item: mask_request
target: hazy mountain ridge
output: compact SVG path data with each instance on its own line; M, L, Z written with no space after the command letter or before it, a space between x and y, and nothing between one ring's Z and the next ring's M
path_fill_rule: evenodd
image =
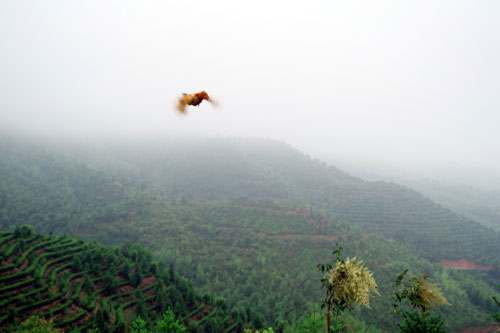
M395 179L394 181L411 187L422 193L428 197L444 206L479 222L490 228L500 231L500 192L493 190L484 190L476 187L464 185L454 185L437 181L423 180L415 180Z
M347 221L361 224L368 230L382 233L411 246L424 256L433 260L465 258L486 265L500 265L496 253L500 253L500 234L472 220L439 205L408 187L382 181L370 182L352 176L319 160L315 160L288 145L272 140L258 139L220 139L155 142L137 142L106 150L110 161L115 161L116 170L154 190L176 198L202 198L210 200L243 196L254 197L264 197L298 203L304 203Z
M121 183L62 156L44 150L36 146L17 142L9 145L4 141L0 146L0 172L2 176L0 180L0 225L6 228L21 221L25 224L30 224L36 227L37 231L43 231L47 232L57 230L61 233L69 232L72 227L92 221L97 222L105 216L109 218L126 218L129 214L127 209L133 200Z

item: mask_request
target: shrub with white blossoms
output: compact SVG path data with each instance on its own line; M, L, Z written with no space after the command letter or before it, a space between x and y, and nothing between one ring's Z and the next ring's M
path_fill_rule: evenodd
M326 264L317 264L318 270L324 274L323 278L321 279L322 287L326 289L326 294L321 308L327 307L326 317L327 325L327 332L331 333L331 311L334 314L335 322L341 321L348 325L340 316L346 309L350 311L359 304L369 307L369 301L371 296L378 295L377 285L370 270L361 261L354 258L345 260L341 259L341 253L342 247L337 244L337 250L332 252L336 257L335 266L330 263ZM337 330L338 326L333 329Z
M400 306L404 303L408 303L413 308L413 312L403 308L402 314L404 319L403 323L399 324L400 332L426 332L443 333L447 331L444 327L444 323L439 315L433 315L428 312L431 308L441 305L451 305L442 294L438 286L428 281L426 275L411 278L407 281L404 280L409 270L404 270L396 279L396 287L402 286L402 289L394 291L392 298L394 310L397 314Z
M369 307L369 303L371 295L378 295L377 285L373 277L373 273L364 265L361 260L347 258L345 261L337 261L335 267L327 272L328 286L327 285L329 295L335 303L345 303L349 310L353 309L355 305L360 304Z
M450 303L445 299L437 285L433 284L428 281L426 275L418 278L416 283L412 287L412 291L420 301L419 305L424 312L431 308L435 307L439 305L450 305Z

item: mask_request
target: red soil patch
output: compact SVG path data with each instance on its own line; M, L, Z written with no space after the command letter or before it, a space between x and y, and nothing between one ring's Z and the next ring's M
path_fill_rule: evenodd
M304 236L308 236L314 239L327 239L329 241L338 240L338 235L334 235L320 234L315 234L309 235L305 234Z
M2 266L4 265L8 265L13 263L14 259L18 256L17 255L14 250L13 254L11 254L9 258L6 259L8 260L3 261Z
M208 305L206 305L202 310L192 316L189 320L192 321L198 321L200 320L210 312L210 309Z
M61 277L65 272L69 273L71 272L71 268L69 267L65 267L67 268L63 269L57 273L56 277L56 281L59 281Z
M493 267L487 266L477 265L473 262L469 261L466 259L454 260L450 260L442 259L441 262L444 266L453 268L458 269L478 269L489 270Z
M262 237L264 237L268 235L268 234L265 233L261 231L255 230L253 230L256 235Z
M11 245L17 240L14 239L10 239L12 240L9 240L1 245L0 244L0 249L2 249L6 248Z
M64 315L63 311L62 311L60 312L59 312L53 316L49 318L49 322L54 322L62 319Z
M81 319L76 323L75 322L75 326L80 326L83 324L81 323L87 322L89 321L92 315L96 314L96 313L98 309L98 304L96 301L96 304L93 310L87 312L87 314Z
M498 327L490 326L492 327L480 328L482 327L474 328L467 328L461 331L461 333L486 333L499 332L499 328Z
M81 291L80 289L80 300L83 300L86 294L86 293L83 289L85 288L82 287Z
M239 247L243 250L246 250L254 253L258 253L258 248L254 247L250 247L250 246L248 247Z
M218 227L220 227L222 229L232 229L235 227L228 225L218 225Z
M52 302L41 307L36 308L29 312L29 316L32 316L38 314L36 313L41 313L46 311L52 308L54 308L60 304L61 304L61 301L65 301L66 300L60 298L53 301Z
M63 262L60 262L49 266L45 271L44 274L44 278L46 278L51 272L53 270L63 264L61 263Z
M144 278L140 286L140 288L143 288L155 282L156 282L156 277L154 276L150 276L152 277L148 277Z
M96 314L99 308L99 305L97 301L96 304L94 308L91 312L91 314Z
M258 236L261 237L282 237L290 239L293 239L298 236L309 237L315 239L326 239L330 241L338 240L338 235L324 234L308 234L300 232L290 232L274 233L276 234L270 233L266 233L262 231L256 229L245 227L238 227L227 225L218 225L216 226L222 229L246 229L250 230Z
M20 294L25 293L34 289L33 288L32 286L26 286L24 287L19 288L10 291L10 296L16 296Z
M30 264L30 260L29 259L25 259L25 260L21 266L20 265L20 270L24 271L28 266Z
M129 193L125 186L120 182L118 181L114 181L113 184L118 185L121 189L122 187L123 193L128 195Z
M119 221L106 221L108 222L103 222L103 223L96 226L96 229L101 231L107 229L112 230L116 230L116 225L117 225Z
M155 288L152 288L148 289L145 293L146 297L148 297L153 296L155 292ZM147 304L151 304L151 305L155 303L155 300L153 299L148 301L147 300Z
M297 234L295 233L280 233L277 235L275 236L281 237L292 239L294 239ZM274 236L276 235L272 235Z
M66 316L66 318L69 318L77 314L81 309L82 308L78 307L74 302L69 308L68 312Z
M130 285L126 285L124 286L123 286L119 288L117 293L121 294L122 293L130 292L131 291L135 289Z

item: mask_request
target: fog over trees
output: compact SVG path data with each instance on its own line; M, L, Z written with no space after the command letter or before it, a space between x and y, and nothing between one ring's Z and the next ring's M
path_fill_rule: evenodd
M79 139L121 135L127 137L164 133L181 133L186 135L268 137L281 140L322 159L355 167L364 173L375 171L377 175L390 175L441 178L473 184L499 187L500 154L498 81L500 76L500 24L494 14L500 10L498 2L458 3L451 1L427 1L413 4L385 1L374 3L348 2L254 2L242 5L228 1L162 2L77 2L50 1L2 2L0 6L0 43L0 126L5 130L73 136ZM221 102L220 112L203 104L186 118L178 118L173 109L179 94L205 90Z

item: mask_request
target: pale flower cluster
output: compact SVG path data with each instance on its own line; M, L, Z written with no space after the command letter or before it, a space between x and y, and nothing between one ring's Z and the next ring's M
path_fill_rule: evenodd
M420 301L422 308L426 310L442 304L445 305L450 305L450 304L441 293L437 286L429 282L424 278L421 277L413 287L413 292L416 294Z
M372 294L378 295L377 286L372 273L362 263L355 258L349 259L349 258L343 262L337 262L336 266L327 273L330 294L332 299L339 303L344 301L351 310L356 304L360 304L369 307L369 300Z

